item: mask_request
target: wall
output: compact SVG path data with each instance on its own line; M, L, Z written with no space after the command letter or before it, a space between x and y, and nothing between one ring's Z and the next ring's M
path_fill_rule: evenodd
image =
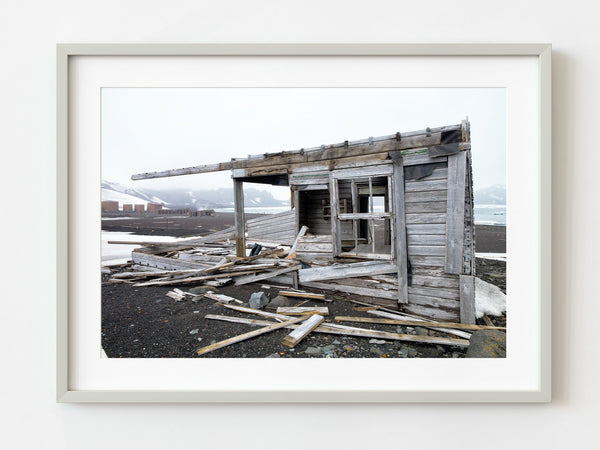
M15 211L22 199L7 193L16 192L38 204L39 215L34 218L2 217L3 276L2 315L0 334L2 348L0 441L10 449L193 448L290 448L321 447L372 448L390 445L419 449L460 448L470 444L488 448L579 448L595 437L600 400L597 325L600 303L590 281L597 278L599 208L594 208L599 157L596 129L600 59L597 50L600 35L593 1L441 1L421 2L314 0L291 3L276 1L155 1L4 1L0 5L0 45L3 62L0 72L0 125L4 166L21 169L7 171L1 179L5 211ZM55 105L55 44L59 42L373 42L550 42L554 44L553 71L553 169L553 290L554 402L546 405L119 405L71 405L54 403L54 265Z

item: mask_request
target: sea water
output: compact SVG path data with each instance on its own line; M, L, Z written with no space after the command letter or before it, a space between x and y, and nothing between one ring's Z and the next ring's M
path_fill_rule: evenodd
M506 226L506 205L475 205L474 209L475 223L481 225L497 225Z

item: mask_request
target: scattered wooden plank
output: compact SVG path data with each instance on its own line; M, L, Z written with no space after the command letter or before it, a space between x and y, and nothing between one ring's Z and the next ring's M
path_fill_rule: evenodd
M305 235L309 228L305 225L303 225L298 233L290 250L287 255L287 258L292 259L295 255L298 244L300 238Z
M179 279L158 280L134 284L135 287L148 286L165 285L184 284L221 278L228 278L232 276L232 274L217 274L215 275L209 275L205 276L191 277ZM251 274L256 272L251 270L250 271L240 272L234 275L246 275Z
M467 347L469 343L468 339L458 339L428 336L410 335L380 331L327 323L322 323L312 331L319 333L341 335L370 338L375 338L413 342L427 343L432 344L457 346L462 347ZM242 323L254 326L264 326L274 323L268 321L235 317L215 315L206 315L205 319L229 321L228 322ZM296 329L298 325L289 325L286 328ZM286 323L281 323L278 325L283 325Z
M393 319L404 320L412 320L418 322L425 322L427 320L416 317L412 315L401 313L394 313L386 311L376 310L378 311L366 311L370 314L381 317ZM449 333L463 338L470 339L470 333L458 330L450 329L449 328L447 332L445 328L432 327L425 327L439 331ZM428 321L431 322L436 322L434 321Z
M297 306L293 307L277 307L277 313L280 314L295 316L295 315L314 314L328 315L329 311L328 307L304 307Z
M282 344L288 347L293 348L301 341L312 331L320 324L324 321L324 317L317 314L312 315L282 340Z
M262 280L268 279L279 275L297 270L300 266L299 264L295 264L295 265L281 269L269 272L267 272L257 275L252 275L248 276L240 277L235 280L235 285L242 285L251 283Z
M284 315L260 310L246 307L224 304L223 307L234 310L239 312L243 312L251 314L259 315L261 316L275 319L279 321L283 321L291 319L293 317Z
M334 300L327 299L325 295L321 294L317 294L299 291L298 292L292 291L279 291L279 295L287 297L291 297L306 298L314 300L326 301L327 302L331 302Z
M200 348L196 352L199 356L227 346L273 331L295 324L306 319L303 317L298 317L281 323L272 324L263 328L240 335Z
M244 303L242 301L232 297L226 295L213 293L206 293L205 292L204 297L223 303L227 303L234 302L240 304Z
M466 330L478 330L483 329L506 330L506 327L501 327L481 325L463 324L444 322L425 322L410 320L364 317L343 316L336 316L335 321L344 321L366 323L383 324L407 326L434 327L439 328L444 328Z

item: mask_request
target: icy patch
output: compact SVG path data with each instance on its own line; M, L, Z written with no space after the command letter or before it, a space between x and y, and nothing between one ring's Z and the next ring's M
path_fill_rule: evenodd
M506 310L506 295L496 286L475 277L475 301L476 317L481 318L485 314L492 316L501 316Z
M477 253L476 251L475 256L478 258L494 260L501 261L506 261L506 257L507 259L506 253Z

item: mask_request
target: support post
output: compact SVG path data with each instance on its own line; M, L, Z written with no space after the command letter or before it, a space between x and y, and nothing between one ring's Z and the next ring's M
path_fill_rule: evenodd
M234 179L234 207L235 213L236 247L236 257L246 257L245 245L246 247L245 238L245 224L244 205L243 186L243 182L237 179Z
M396 262L398 269L398 303L403 304L408 303L408 261L406 231L405 206L404 185L404 171L402 158L398 158L394 160L393 183L393 213L395 218Z

